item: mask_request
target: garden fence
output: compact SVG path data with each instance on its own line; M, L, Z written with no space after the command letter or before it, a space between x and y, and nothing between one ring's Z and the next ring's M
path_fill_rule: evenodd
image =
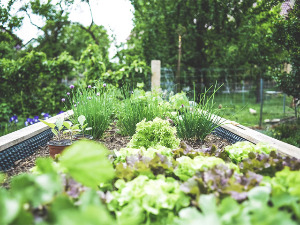
M262 109L261 122L265 124L271 124L279 121L293 118L295 115L295 111L292 98L286 95L277 87L275 82L269 77L264 74L260 74L257 69L250 70L248 69L221 69L217 68L203 69L189 68L185 69L181 69L180 80L180 85L175 83L175 78L176 70L169 68L161 68L161 72L160 87L167 93L177 93L179 89L186 92L190 99L199 97L199 94L204 92L211 87L216 85L219 88L215 96L215 100L216 106L223 108L228 117L233 120L238 121L240 120L235 115L241 115L249 118L243 121L243 125L249 126L253 126L254 124L261 125L259 115ZM212 93L213 87L208 91ZM256 115L256 117L251 118L251 115Z

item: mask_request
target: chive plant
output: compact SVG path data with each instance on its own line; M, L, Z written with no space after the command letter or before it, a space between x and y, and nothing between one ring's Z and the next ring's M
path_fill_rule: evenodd
M214 109L214 98L215 94L219 88L215 86L213 90L211 95L209 95L209 90L213 87L211 87L200 95L200 99L199 103L195 106L191 107L187 107L183 105L181 109L178 112L176 118L173 118L175 122L179 138L184 139L190 139L194 138L197 139L202 140L216 128L222 124L222 119L223 118L219 117L221 111L218 109Z
M107 130L109 126L112 121L112 115L114 107L115 96L114 89L110 89L104 83L101 88L97 87L92 88L90 85L86 88L80 88L74 91L73 95L70 99L71 103L71 107L74 113L74 119L77 120L80 115L84 115L86 117L86 121L93 129L89 131L91 135L95 138L101 138L106 130Z
M151 94L150 96L137 96L133 95L129 98L124 99L117 115L118 119L117 125L120 130L122 135L126 135L133 136L136 130L136 124L140 122L146 118L146 121L150 121L157 117L162 117L164 113L163 106L163 102L159 96L155 96Z

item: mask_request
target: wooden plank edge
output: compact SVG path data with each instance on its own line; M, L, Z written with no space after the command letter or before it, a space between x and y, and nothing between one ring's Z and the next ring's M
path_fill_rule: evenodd
M51 128L48 127L48 126L41 122L37 123L29 126L16 131L0 137L0 152L10 147L18 144L30 138L35 136L44 131ZM58 117L63 117L66 119L73 115L73 111L71 110L70 110L66 112L58 115L57 115L46 120L47 122L54 123Z
M254 130L239 124L233 121L223 119L221 127L255 144L260 143L265 143L273 147L280 152L287 155L300 159L300 148L278 140Z

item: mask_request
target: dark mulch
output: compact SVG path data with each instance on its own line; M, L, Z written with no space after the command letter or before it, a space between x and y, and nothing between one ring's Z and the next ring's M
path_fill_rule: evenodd
M14 166L5 172L8 178L4 184L1 184L5 187L9 187L9 179L13 176L17 175L24 172L29 172L31 168L35 166L35 159L43 157L49 157L49 150L47 146L43 146L36 150L34 154L24 159L17 161ZM116 131L118 131L114 126L112 129L105 133L104 138L98 141L104 144L108 149L113 150L115 149L118 150L125 147L130 140L130 137L126 137L122 136ZM222 149L231 144L227 140L220 138L214 135L208 135L203 142L195 140L186 141L186 143L192 147L192 148L197 149L205 147L210 147L214 144L218 148Z

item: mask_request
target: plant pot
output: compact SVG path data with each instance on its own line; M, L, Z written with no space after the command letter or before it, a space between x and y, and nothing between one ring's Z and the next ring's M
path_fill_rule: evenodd
M82 135L84 134L77 134L74 136L74 140L80 140L85 139L92 140L93 138L93 136L88 134Z
M52 140L48 142L49 151L50 155L53 159L55 159L55 155L60 154L62 153L65 148L71 145L71 140L69 139L64 139L60 141L58 141Z

